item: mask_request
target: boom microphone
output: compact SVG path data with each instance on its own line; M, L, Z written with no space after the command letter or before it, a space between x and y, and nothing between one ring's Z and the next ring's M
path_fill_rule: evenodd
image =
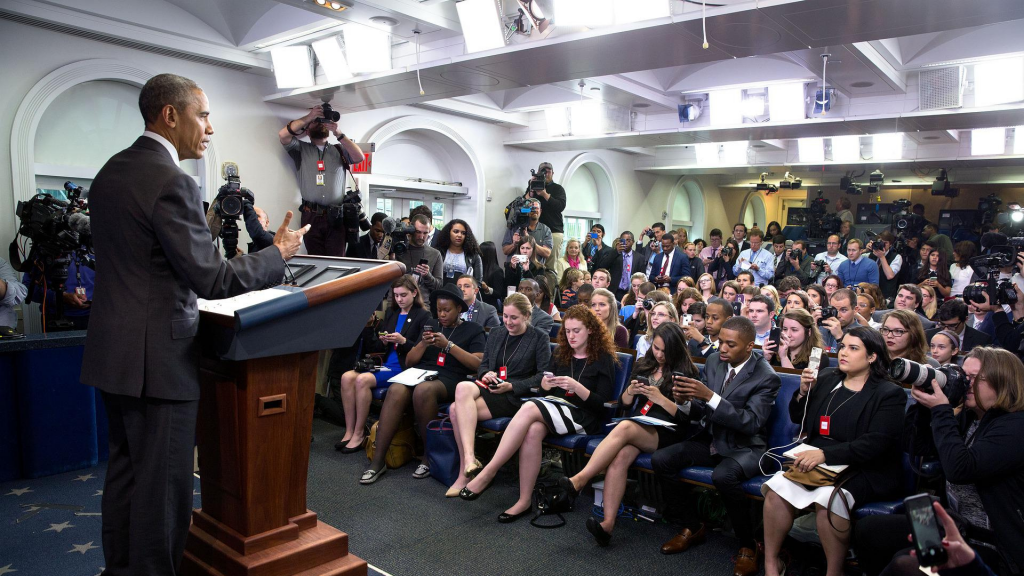
M88 215L78 212L68 215L68 225L70 229L80 235L91 235L91 219Z
M392 217L386 217L382 222L382 227L385 235L389 235L400 225L400 221Z

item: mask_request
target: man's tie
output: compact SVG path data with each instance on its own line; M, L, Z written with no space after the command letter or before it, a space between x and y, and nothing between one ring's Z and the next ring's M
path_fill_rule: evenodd
M724 396L729 386L734 378L736 374L736 370L731 367L727 377L724 383L722 389L720 396Z
M663 255L663 265L661 269L660 275L663 276L666 274L666 269L668 265L668 261L670 256L670 254L666 254L668 255Z

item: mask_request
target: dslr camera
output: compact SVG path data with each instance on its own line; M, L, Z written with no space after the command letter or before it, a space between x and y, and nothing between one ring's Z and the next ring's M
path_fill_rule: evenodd
M640 304L643 309L648 311L652 310L656 302L652 299L646 298Z
M654 230L649 229L645 234L648 239L653 240L654 240L656 236Z
M823 325L823 321L832 318L837 318L838 314L837 309L833 306L829 305L821 306L821 316L817 323L818 327Z
M986 275L986 281L971 284L964 289L963 297L966 302L983 303L987 294L990 305L1014 305L1017 301L1017 295L1013 282L1009 279L1000 279L1000 269L1015 266L1017 262L1018 249L1014 246L993 246L988 254L975 257L970 260L971 267L978 272Z
M361 359L357 360L354 367L354 370L360 373L372 373L380 371L382 365L373 355L366 355Z
M932 384L933 379L937 382L944 395L948 398L951 406L955 407L961 404L965 397L968 385L966 374L960 366L951 363L943 365L936 369L926 364L921 364L902 358L895 358L891 363L889 373L894 381L916 387L929 394L934 392Z
M334 110L330 103L325 102L321 105L322 113L322 117L317 117L314 121L317 123L337 123L340 119L340 113Z
M719 255L723 257L732 257L734 251L732 247L728 245L726 245L720 250Z

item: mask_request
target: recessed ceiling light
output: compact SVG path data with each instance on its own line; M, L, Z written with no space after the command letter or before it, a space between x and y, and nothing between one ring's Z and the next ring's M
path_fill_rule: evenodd
M590 90L593 91L599 91L602 89L599 87L591 87Z
M633 104L633 107L642 109L649 108L651 104L641 102Z
M372 23L383 26L388 27L393 27L398 25L398 21L393 18L385 16L374 16L369 19Z
M749 145L753 148L764 148L767 146L764 144L756 143Z
M860 81L858 82L851 83L850 87L857 88L866 88L870 87L874 85L874 83L869 81Z
M921 139L926 140L937 140L941 139L937 136L932 135L930 136L925 136Z
M326 0L316 0L316 2L317 4L322 6L326 4Z

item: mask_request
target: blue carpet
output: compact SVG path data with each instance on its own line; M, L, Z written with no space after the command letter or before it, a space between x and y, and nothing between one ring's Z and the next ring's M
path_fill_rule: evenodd
M101 498L106 468L105 463L99 466L42 478L18 480L0 484L0 575L23 576L96 576L102 572L104 561L101 538ZM195 479L194 494L194 507L199 508L201 504L199 479ZM375 575L382 574L370 568L369 573Z

